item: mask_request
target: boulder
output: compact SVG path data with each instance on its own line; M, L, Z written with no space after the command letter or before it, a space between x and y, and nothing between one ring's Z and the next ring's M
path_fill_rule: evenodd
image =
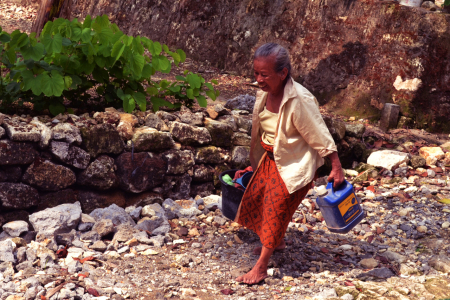
M20 179L22 175L22 171L20 167L18 166L2 166L0 169L0 182L18 182Z
M8 136L11 140L15 141L19 141L23 142L27 141L32 142L39 142L41 138L41 132L36 126L29 124L24 125L22 124L10 122L4 122L5 129Z
M33 144L24 142L16 142L9 140L0 140L0 165L24 165L32 163L39 154L36 150Z
M180 110L180 111L174 113L180 120L183 123L193 126L203 126L203 113L200 112L194 113L188 108L184 106L182 106Z
M82 214L80 221L78 225L78 230L83 232L91 230L95 223L96 222L94 218L86 214Z
M218 164L226 162L228 162L231 160L231 156L229 151L213 146L210 146L206 147L198 148L195 155L195 162L198 164L204 163L213 164Z
M14 221L6 223L2 226L3 230L8 234L13 237L19 237L23 232L27 232L29 230L28 227L28 223L24 221Z
M160 204L157 203L153 204L147 205L142 208L141 215L143 217L148 217L150 218L156 216L160 217L164 217L165 215L165 214L164 210Z
M72 229L76 229L81 218L82 211L81 210L81 206L79 202L71 204L64 204L51 208L31 214L29 219L35 231L46 236L49 236L60 233L69 233Z
M163 217L157 216L154 216L150 217L145 217L138 221L137 225L135 227L136 229L141 230L152 232L163 224L165 218Z
M55 191L67 188L68 187L76 182L76 177L73 171L65 166L57 165L47 160L41 160L39 159L34 161L28 168L25 172L22 179L23 182L31 185L36 187L41 190L46 191Z
M246 146L235 146L233 149L231 157L231 162L234 167L239 169L243 169L249 166L250 166L249 153L250 155L250 147Z
M211 136L209 132L206 128L202 128L188 125L180 122L172 122L169 126L170 132L176 140L183 144L188 145L203 145L211 143Z
M439 160L444 159L445 155L445 154L441 148L442 147L423 147L419 149L419 155L424 158L425 158L427 166L428 165L435 165L438 159Z
M224 147L231 147L232 145L233 127L228 124L227 124L207 118L205 121L205 126L206 128L209 132L212 140L212 144L215 146Z
M24 221L28 222L29 220L29 214L27 211L23 210L16 210L12 211L4 213L0 213L0 226L1 226L9 222L18 221Z
M195 184L191 184L190 191L190 196L192 197L196 197L197 195L201 197L205 197L210 195L214 193L215 192L215 188L212 182L207 182L205 183Z
M79 169L86 169L88 165L90 160L90 156L87 152L80 148L69 144L65 142L52 141L50 145L50 150L56 159L64 163L72 166Z
M160 155L155 154L148 152L144 152L140 153L135 153L133 158L131 153L123 153L116 159L117 171L117 175L119 179L119 184L122 189L134 193L138 193L149 190L161 184L165 175L167 169L167 165Z
M253 111L253 108L255 104L256 98L257 97L253 96L247 94L245 95L240 95L228 100L225 105L226 108L233 109L245 110L251 112Z
M120 120L120 114L116 109L112 108L106 108L109 109L104 111L106 112L96 112L93 116L93 117L98 124L105 123L114 124L118 124L118 123Z
M82 207L82 208L85 213L89 213L98 208L104 208L109 206L113 204L123 207L126 203L126 199L124 193L120 191L115 190L110 192L98 192L86 190L80 190L78 194L78 198Z
M139 123L139 121L137 117L131 114L127 113L121 113L120 115L120 119L119 123L117 127L117 130L124 140L128 140L132 138L133 134L134 127L136 127Z
M175 175L184 173L191 169L195 163L194 158L192 151L186 150L170 150L162 153L162 158L166 161L167 165L167 174Z
M225 124L230 125L233 131L238 131L239 129L238 124L237 126L236 118L232 115L225 115L216 119L216 121L220 121L220 122Z
M213 180L214 176L214 168L211 166L202 164L200 165L194 165L193 168L193 176L192 178L194 182L209 182Z
M164 209L166 213L167 218L170 219L177 218L175 217L182 218L190 218L201 214L202 212L198 210L196 202L193 200L185 200L180 202L176 202L169 198L164 201L164 202L162 206Z
M385 169L391 170L395 166L404 162L408 162L409 160L409 155L410 154L391 150L381 150L383 151L378 151L371 153L367 161L368 164L373 166L387 168Z
M154 128L159 131L167 131L169 130L167 126L163 120L156 114L152 113L149 113L145 118L145 125L148 127Z
M176 199L188 199L190 192L190 186L192 179L188 174L186 174L179 176L166 176L162 185L163 191L163 196Z
M162 132L152 128L144 126L140 128L136 129L131 140L134 144L135 151L139 152L148 151L161 151L173 148L175 144L170 133L166 132Z
M251 140L251 136L247 135L249 134L238 132L237 132L233 134L232 139L232 144L236 146L250 146Z
M252 121L251 116L243 116L233 115L239 130L241 130L246 133L250 135L251 133L252 125Z
M47 148L52 138L52 133L51 129L41 122L35 117L30 123L31 125L36 126L36 127L40 132L40 138L39 145L41 149Z
M77 179L77 183L84 186L92 187L99 190L107 190L111 188L117 184L117 178L115 173L116 167L114 159L106 155L101 155L95 160L84 170L78 175Z
M156 112L156 115L161 119L166 122L179 121L178 117L173 114L160 110Z
M78 201L78 193L76 192L72 189L65 189L59 191L46 193L40 196L40 200L37 209L38 211L43 210L47 208L51 208L65 203L74 203Z
M365 131L365 126L362 124L357 123L355 124L345 124L345 135L348 136L357 138L361 138L363 135Z
M81 133L83 140L83 145L87 151L92 157L96 157L100 154L119 154L123 152L125 145L123 140L119 133L113 125L109 124L99 124L93 126L89 128L82 128Z
M117 225L116 232L114 235L113 242L117 242L121 243L126 242L130 240L134 237L134 235L139 233L140 232L139 230L132 227L131 225L127 224L122 224L118 226Z
M216 119L219 115L215 110L213 107L208 106L206 109L206 111L208 115L211 119Z
M117 226L123 224L128 224L134 226L135 224L134 220L129 215L124 209L114 204L110 206L105 208L98 208L92 211L89 215L95 219L97 221L104 219L110 219L115 226Z
M323 120L324 120L327 127L335 142L338 142L344 138L346 131L346 124L342 121L338 119L334 119L328 116L323 116Z
M10 262L15 263L16 261L14 257L14 253L13 253L16 247L15 243L13 243L9 238L8 240L2 241L0 241L0 261L3 262Z
M70 144L75 144L80 145L82 141L82 138L80 134L80 130L75 126L72 125L68 123L60 123L53 127L52 130L52 136L53 140L62 141L66 142Z
M27 185L20 183L0 183L0 202L2 207L10 209L27 209L37 205L39 201L39 195L37 190Z
M92 228L92 231L94 231L98 233L101 237L104 237L114 232L115 232L114 224L113 223L111 219L101 219L96 222Z

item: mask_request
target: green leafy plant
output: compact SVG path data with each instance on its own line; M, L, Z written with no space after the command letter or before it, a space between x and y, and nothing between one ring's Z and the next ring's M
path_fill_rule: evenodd
M39 38L33 32L29 35L18 30L8 34L0 29L0 110L7 111L13 104L21 105L25 102L33 103L34 109L39 111L47 109L54 115L65 112L68 108L85 107L88 102L99 102L109 106L122 107L127 112L131 112L138 106L142 111L146 110L148 98L155 111L164 106L175 108L185 105L190 107L197 101L200 106L205 107L207 96L214 100L220 95L213 85L218 81L207 82L200 75L185 71L183 76L177 76L175 81L162 80L156 81L151 78L156 72L170 73L173 65L177 66L186 60L186 54L180 49L173 52L166 46L142 36L131 37L125 34L104 15L93 19L88 15L82 23L75 19L71 21L61 18L47 22Z

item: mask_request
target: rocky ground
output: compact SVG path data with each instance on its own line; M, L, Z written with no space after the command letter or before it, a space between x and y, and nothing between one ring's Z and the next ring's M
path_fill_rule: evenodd
M221 212L222 199L218 196L174 201L167 198L161 205L157 203L123 209L114 205L107 208L94 210L90 215L82 214L79 204L66 204L35 213L30 216L31 229L27 222L18 221L5 224L0 239L0 299L180 299L352 299L442 299L450 297L450 249L449 245L450 209L447 163L450 157L445 144L440 147L421 147L418 155L410 157L391 150L378 151L367 160L373 165L361 164L354 170L346 170L348 180L353 179L356 192L368 216L348 234L336 234L329 232L315 203L315 191L311 190L296 212L286 235L287 249L274 254L269 265L269 277L258 285L250 286L233 281L237 276L249 270L258 258L250 253L259 243L257 236L224 217Z

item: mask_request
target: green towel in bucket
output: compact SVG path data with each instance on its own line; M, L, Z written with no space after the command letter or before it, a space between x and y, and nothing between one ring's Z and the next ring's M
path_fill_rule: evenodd
M229 185L234 186L234 184L232 178L227 174L223 176L222 179L224 181Z

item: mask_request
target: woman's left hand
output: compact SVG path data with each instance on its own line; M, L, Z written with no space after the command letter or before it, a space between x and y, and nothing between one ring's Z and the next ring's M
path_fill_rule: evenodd
M328 182L332 182L333 180L333 186L335 189L339 187L344 181L345 179L344 172L341 165L337 152L334 152L327 156L330 158L332 166L332 170L328 178Z

